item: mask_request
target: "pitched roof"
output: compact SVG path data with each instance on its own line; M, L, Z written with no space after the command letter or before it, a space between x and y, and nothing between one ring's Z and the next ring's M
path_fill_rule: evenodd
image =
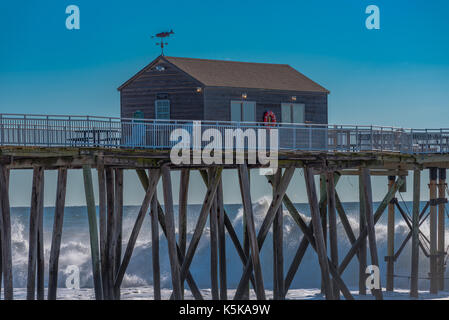
M160 58L167 61L191 76L206 86L244 88L267 89L292 91L315 92L329 93L329 91L288 65L281 64L254 63L216 60L198 59L174 57L160 56L146 67L142 71L153 65L154 62ZM130 81L142 72L139 72L119 88L119 90L128 84Z

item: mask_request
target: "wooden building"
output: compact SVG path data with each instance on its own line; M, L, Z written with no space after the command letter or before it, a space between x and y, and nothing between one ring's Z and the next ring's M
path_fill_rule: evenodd
M279 64L252 63L159 56L125 83L118 88L121 96L121 118L143 117L149 119L243 121L262 122L266 112L273 112L278 122L328 124L328 90L308 78L288 65Z

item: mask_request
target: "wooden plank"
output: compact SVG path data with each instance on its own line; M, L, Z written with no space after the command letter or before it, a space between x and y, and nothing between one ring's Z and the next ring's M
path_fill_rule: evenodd
M121 261L122 246L123 212L123 169L115 169L115 185L114 192L115 190L114 203L114 215L115 229L113 239L115 251L114 256L115 263L114 264L114 279L117 271L120 267ZM118 300L120 299L120 288L114 288L114 298Z
M312 225L314 226L314 234L317 251L324 287L325 296L327 300L333 299L332 286L330 279L328 262L325 244L318 203L316 192L314 177L312 171L311 167L304 167L304 175L309 203L312 221Z
M9 170L0 163L0 186L1 208L0 224L2 232L1 231L2 243L2 266L4 285L4 300L13 300L13 284L12 263L11 240L11 227L10 214L9 191Z
M366 217L368 232L368 238L370 251L371 261L371 265L379 267L378 254L377 250L377 246L375 232L375 225L373 211L372 191L371 182L371 177L368 168L364 167L361 170L363 184L363 188L365 204L365 209ZM382 300L383 298L382 292L381 288L374 288L371 290L372 294L376 297L376 300ZM381 280L379 278L379 285Z
M210 237L210 242L209 240L210 248L210 268L211 288L212 300L219 300L219 294L218 271L218 225L217 208L218 204L217 201L217 197L215 194L211 208L209 217L209 221L210 229L209 227ZM209 177L212 177L212 169L209 169ZM211 181L208 182L211 183Z
M225 226L225 218L224 201L222 181L221 178L217 190L217 204L218 226L218 239L219 261L219 266L220 288L220 300L227 300L227 279L226 256L226 249Z
M162 178L164 199L165 215L165 220L167 232L167 238L169 255L170 261L172 282L174 299L177 300L181 300L182 296L181 291L181 285L180 272L176 244L175 232L174 215L173 205L172 188L170 171L167 166L162 166Z
M239 165L239 169L241 178L241 183L240 187L242 192L243 198L243 204L244 212L246 212L246 222L249 240L250 249L251 253L251 257L255 275L256 285L255 290L257 299L262 300L266 300L265 294L262 271L260 260L258 244L253 215L253 211L250 191L250 187L248 169L246 164L241 164L243 165Z
M153 276L153 280L154 300L161 300L160 270L159 249L159 233L158 210L158 205L157 192L155 192L151 201L151 223L152 245L152 260Z
M114 287L120 287L124 276L132 255L133 250L145 216L147 212L152 198L156 190L157 186L161 173L160 169L152 169L150 172L150 176L147 190L138 214L134 225L129 239L127 245L121 264L114 282Z
M97 228L96 211L93 187L92 179L92 175L90 166L83 166L84 187L85 191L86 202L88 217L89 226L90 242L91 251L92 267L94 286L96 300L103 300L103 293L101 277L101 270L99 248L98 230Z
M97 167L98 180L99 200L99 232L100 240L99 238L100 246L100 254L101 270L102 278L103 296L107 298L109 289L107 275L107 254L106 250L107 234L107 215L106 210L107 210L106 187L105 170L102 165Z
M54 219L53 228L51 248L49 262L48 294L48 300L56 300L57 295L58 277L58 270L60 249L61 243L64 214L66 193L67 177L67 168L62 167L58 169L58 174L56 196Z
M329 227L329 241L331 261L336 267L339 265L338 252L338 242L337 227L336 204L335 187L334 176L334 172L330 171L327 174L326 185L328 209ZM333 297L339 301L340 293L337 284L333 280Z
M29 227L29 241L28 264L27 289L27 300L34 300L36 291L36 272L37 266L38 244L38 238L39 216L41 197L40 195L43 190L42 186L43 172L43 167L35 167L33 170L33 178L31 196L30 212Z
M42 170L41 187L40 185L41 190L40 194L38 210L38 218L37 241L38 241L37 248L37 300L45 300L44 293L44 277L45 269L44 246L43 228L44 210L44 174L45 170Z
M420 169L414 169L413 190L413 204L412 227L412 242L411 265L410 293L410 297L418 298L418 283L419 261L419 218L420 196L420 188L421 174Z

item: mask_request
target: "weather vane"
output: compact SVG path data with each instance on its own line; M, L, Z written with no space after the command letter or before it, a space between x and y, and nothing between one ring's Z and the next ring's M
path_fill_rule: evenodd
M166 38L173 34L174 34L173 30L168 31L170 32L162 32L157 34L151 37L153 38L155 37L160 38L160 42L158 43L156 43L156 45L161 47L161 54L164 55L164 46L169 44L168 43L164 42L164 38Z

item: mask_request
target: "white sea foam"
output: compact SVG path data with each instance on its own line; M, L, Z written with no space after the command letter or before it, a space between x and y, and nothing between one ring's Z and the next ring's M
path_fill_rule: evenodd
M67 208L60 254L58 286L64 288L67 275L65 271L68 265L75 265L79 267L81 292L86 288L92 288L93 284L92 279L90 251L86 212L84 207ZM149 220L147 216L143 225L122 285L123 289L140 288L144 291L153 284L152 273L151 252L152 246ZM15 288L26 288L28 253L28 216L26 207L19 210L13 207L12 217L13 275ZM205 290L210 288L210 272L209 223L206 227L197 249L190 270L198 286ZM320 271L316 255L309 247L291 285L291 289L311 289L320 287ZM284 209L284 251L285 263L284 268L286 273L302 238L302 233L287 211ZM228 286L231 290L238 285L243 267L231 240L226 237ZM261 259L265 286L269 291L272 287L272 254L273 246L271 229L261 250ZM169 289L171 285L170 268L167 243L160 229L160 249L161 283L162 288ZM384 217L376 226L377 247L379 256L382 284L385 280L385 265L383 258L386 254L387 230ZM47 285L48 266L53 218L53 208L46 208L45 213L44 232L45 238L44 247L46 260L45 269L45 280ZM271 201L271 197L264 197L253 203L254 219L256 230L260 228ZM138 211L137 207L125 207L125 214L123 226L124 251ZM395 266L395 274L406 276L410 274L410 242L404 249ZM240 205L233 205L226 208L237 234L241 237L243 233L242 227L243 211ZM358 288L358 265L355 257L342 276L348 287ZM341 261L351 246L343 227L338 219L339 257ZM188 242L193 234L201 206L189 206L188 227ZM349 220L356 238L358 234L358 212L355 205L345 204ZM397 249L409 232L408 226L397 218L395 245ZM428 271L428 259L420 251L420 274L425 275ZM396 288L409 288L409 278L395 278ZM309 220L307 205L299 206L302 216L308 224ZM420 289L428 289L428 280L420 280ZM428 235L428 224L424 223L421 227L423 233ZM370 259L368 254L368 264L370 264Z

